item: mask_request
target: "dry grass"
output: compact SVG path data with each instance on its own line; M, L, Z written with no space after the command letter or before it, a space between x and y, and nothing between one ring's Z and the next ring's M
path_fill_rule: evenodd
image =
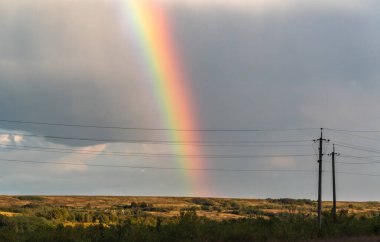
M22 214L10 212L6 212L0 211L0 215L6 216L9 217L13 217L21 215Z
M23 206L29 204L41 205L64 206L75 208L87 208L89 204L92 209L113 209L118 206L129 206L132 202L139 203L143 203L151 204L156 208L164 208L169 211L155 212L145 212L156 216L171 217L179 216L180 210L185 208L196 207L198 210L197 215L204 216L215 220L234 219L246 217L249 215L242 215L232 214L230 209L226 209L222 208L222 203L234 203L241 207L252 207L263 212L276 214L279 213L305 213L309 214L315 212L315 207L307 204L295 205L283 204L263 199L233 199L209 198L208 200L212 202L215 207L221 208L221 212L214 210L201 210L202 205L194 203L193 198L169 197L127 197L93 196L43 196L33 197L27 196L23 197L17 196L0 196L0 207L14 207ZM363 215L367 213L378 213L380 210L380 202L338 202L338 210L345 210L350 214L354 214ZM323 205L326 212L331 209L332 203L326 201ZM0 214L8 216L16 216L19 214L6 212L0 212Z

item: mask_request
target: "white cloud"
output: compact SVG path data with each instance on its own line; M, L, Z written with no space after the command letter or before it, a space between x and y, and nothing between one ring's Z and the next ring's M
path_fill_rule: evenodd
M92 146L84 147L78 149L78 152L94 152L95 154L98 153L103 152L107 147L107 145L106 144L102 144L100 145L96 145Z
M10 140L10 135L0 135L0 143L2 144L6 144L10 143L11 139Z
M88 170L87 161L94 157L98 154L106 150L107 146L106 144L101 144L103 145L97 145L86 147L76 149L76 153L85 153L89 152L91 154L82 155L80 154L71 154L63 158L56 161L58 163L68 163L66 164L57 165L55 168L56 171L62 171L66 172L71 171L84 172Z
M24 136L20 135L15 135L14 134L13 139L16 143L22 143L20 142L24 141Z

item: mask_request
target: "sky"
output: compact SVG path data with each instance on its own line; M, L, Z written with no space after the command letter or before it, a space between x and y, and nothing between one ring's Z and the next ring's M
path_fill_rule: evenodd
M262 198L287 197L317 199L317 146L311 141L319 137L319 127L347 130L380 130L380 82L380 28L379 2L375 0L314 1L288 0L213 0L208 1L162 0L156 4L164 8L170 25L170 33L186 77L186 86L195 110L193 114L198 122L199 129L303 129L297 130L262 132L197 132L200 142L245 142L307 140L299 143L272 143L265 145L204 146L200 148L205 156L251 156L243 158L204 158L202 168L253 170L308 170L308 172L252 172L157 170L142 167L180 167L178 159L169 157L141 156L133 154L171 154L176 150L170 145L145 142L131 143L100 141L98 140L169 140L169 131L129 130L56 126L0 122L0 159L62 163L56 164L0 161L0 194L111 195L198 196ZM132 13L125 0L85 0L81 1L57 0L27 0L23 1L1 0L0 6L0 119L39 122L120 127L137 127L169 129L151 84L145 80L148 69L142 65L138 48L133 40L135 32L128 22ZM362 174L380 175L380 164L351 164L337 163L337 173L338 200L380 200L377 188L380 184L380 176L370 176ZM367 162L380 152L380 132L340 132L326 129L325 136L331 140L325 154L331 151L332 143L338 143L339 162ZM323 191L324 199L332 199L329 156L325 155ZM94 139L99 141L54 139L50 136L78 137ZM91 166L87 164L141 167L136 169ZM194 180L202 176L202 183L188 190ZM311 155L307 156L269 157L251 157L278 155ZM44 152L28 149L24 147L44 147ZM372 157L366 159L354 160L348 156ZM119 156L106 154L115 151Z

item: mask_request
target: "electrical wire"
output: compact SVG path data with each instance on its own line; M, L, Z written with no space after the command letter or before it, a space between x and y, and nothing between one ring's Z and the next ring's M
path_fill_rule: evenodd
M342 172L339 171L335 173L342 174L351 175L362 176L366 176L379 177L380 175L380 174L374 174L364 173L348 172Z
M141 169L167 170L175 170L198 171L211 171L234 172L316 172L313 170L287 170L265 169L235 169L213 168L191 168L169 167L147 166L141 166L119 165L115 165L93 164L85 164L65 162L52 162L23 160L11 159L6 159L0 158L0 161L10 162L25 163L45 164L54 165L65 165L82 166L97 167L118 168Z
M339 131L329 130L337 134L341 134L350 136L359 138L369 140L376 141L380 141L380 139L376 138L374 138L366 136L353 134L347 132L341 131Z
M61 123L39 122L12 120L1 119L0 122L7 123L29 124L36 125L58 126L67 127L93 128L104 129L130 130L151 131L167 131L190 132L265 132L288 131L294 131L315 130L319 128L300 128L278 129L180 129L158 128L153 128L131 127L108 126L92 125L73 124Z
M340 132L345 132L360 133L380 133L380 130L355 130L341 129L325 128L325 130Z
M363 151L367 152L380 154L380 150L378 150L370 148L362 148L361 146L347 145L337 143L336 146L337 146L350 149L354 150Z
M262 144L285 143L298 143L309 142L309 140L284 140L250 141L172 141L164 140L166 141L160 140L137 140L115 139L99 139L93 138L71 137L56 136L42 135L29 134L15 133L0 133L0 135L10 135L14 136L33 137L49 139L71 140L82 141L102 142L111 143L132 143L155 144L173 144L177 145L196 144L254 144Z
M84 166L93 167L116 168L140 169L143 170L147 169L158 170L183 170L190 171L213 172L233 172L244 173L248 172L279 173L313 173L317 171L313 170L296 170L262 169L235 169L213 168L191 168L169 167L147 166L116 165L94 164L84 164L65 162L53 162L37 161L10 159L6 159L0 158L0 161L9 162L36 164L61 165ZM351 175L368 176L374 176L378 177L380 174L359 173L339 171L335 173ZM331 172L330 170L323 172Z
M152 157L175 158L207 158L214 159L212 158L221 159L233 159L256 158L266 158L289 157L312 157L312 154L282 154L276 155L278 154L264 155L190 155L192 154L186 155L177 154L155 153L146 153L142 152L140 153L136 152L132 153L117 154L113 153L100 153L88 151L75 151L77 152L72 151L48 150L38 149L24 148L10 147L6 147L2 149L14 150L31 151L54 153L74 154L85 155L100 155L107 156L130 157L136 156L147 157Z

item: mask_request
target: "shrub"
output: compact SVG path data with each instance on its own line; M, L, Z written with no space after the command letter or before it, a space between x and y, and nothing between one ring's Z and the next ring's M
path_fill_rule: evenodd
M205 198L195 198L191 199L191 202L197 204L197 205L212 206L214 205L214 202L212 200Z
M44 201L45 199L45 198L38 196L18 196L17 199L24 201Z
M270 198L266 200L272 203L282 204L293 205L315 205L313 204L316 203L309 199L294 199L288 198L272 199Z
M212 210L212 207L208 205L202 205L201 208L201 210L206 211L208 211Z

